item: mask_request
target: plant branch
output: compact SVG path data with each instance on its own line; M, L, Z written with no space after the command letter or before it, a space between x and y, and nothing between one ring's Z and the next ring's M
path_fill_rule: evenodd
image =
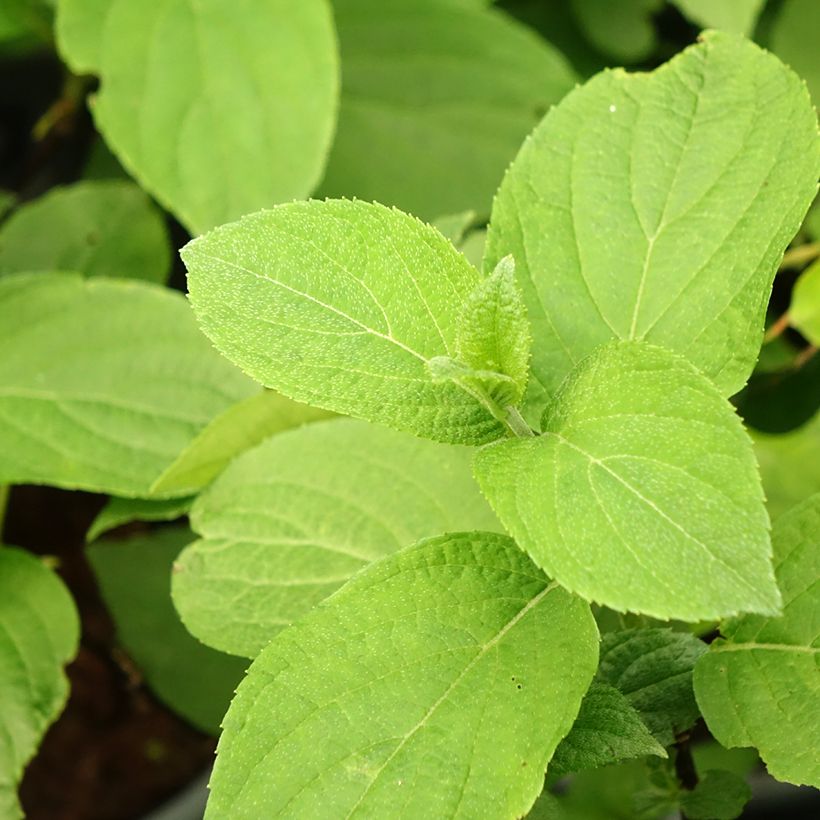
M766 331L764 338L764 344L770 342L781 335L790 326L790 318L788 312L784 312Z
M798 246L787 251L784 255L780 265L780 270L785 269L798 267L811 261L820 256L820 242L813 242Z
M694 790L698 783L698 777L691 751L689 734L687 733L678 737L675 746L676 750L675 761L675 772L682 788L688 791Z
M527 438L536 436L534 432L524 419L516 407L510 405L506 407L507 412L506 423L510 430L517 437Z

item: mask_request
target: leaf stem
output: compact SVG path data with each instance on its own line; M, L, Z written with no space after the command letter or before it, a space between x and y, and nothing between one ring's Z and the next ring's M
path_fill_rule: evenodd
M509 405L506 408L506 423L513 434L517 437L527 438L536 436L534 432L524 419L516 407Z
M782 334L790 326L790 317L788 312L784 312L766 331L764 338L764 344L770 342Z
M785 269L798 267L815 259L820 255L820 241L801 245L788 250L784 255L780 265L780 269Z
M805 365L818 351L818 347L814 345L809 345L802 349L797 355L794 360L794 368L799 369Z

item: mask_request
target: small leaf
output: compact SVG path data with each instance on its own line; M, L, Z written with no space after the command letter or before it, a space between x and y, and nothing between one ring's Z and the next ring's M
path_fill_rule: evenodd
M702 28L712 28L749 37L754 30L757 19L765 4L765 0L672 0L684 15Z
M220 351L260 382L298 401L385 424L426 437L453 443L483 443L504 436L504 425L487 409L485 400L452 381L433 381L427 363L438 355L454 358L461 306L481 280L477 271L435 229L395 210L369 203L340 201L293 203L254 214L191 242L181 252L187 268L191 302L202 327Z
M820 345L820 259L802 273L793 287L789 312L790 324L799 331L812 344L816 346Z
M544 420L545 433L537 438L505 440L477 452L474 470L484 493L506 528L543 569L568 589L616 610L639 612L660 618L696 621L747 611L775 612L780 602L771 567L767 518L751 444L731 406L694 367L673 353L637 341L607 344L584 360L565 382Z
M12 820L24 817L15 794L25 766L33 756L47 728L61 713L70 687L62 668L76 655L79 641L79 620L73 600L61 580L38 559L21 550L0 546L0 701L0 817Z
M677 734L691 727L699 715L692 684L692 671L698 659L706 650L705 644L691 634L660 628L642 628L609 633L602 636L600 662L597 680L617 688L637 711L648 728L663 745L670 745Z
M739 37L713 32L652 73L603 72L572 93L548 113L509 168L495 201L487 243L485 271L507 254L513 254L534 337L533 377L551 397L575 363L612 338L645 340L683 354L729 396L742 387L754 367L763 334L764 316L774 274L815 195L820 157L816 115L802 81L774 57Z
M97 278L87 280L75 274L37 274L0 276L0 338L3 350L0 366L0 482L44 484L111 493L122 496L145 496L154 480L215 416L259 388L217 354L197 328L193 315L181 294L145 283Z
M333 7L340 43L343 77L338 127L320 192L323 197L353 196L396 206L427 220L470 209L486 218L500 178L525 137L545 111L571 89L576 77L559 51L528 28L501 11L436 0L334 0Z
M207 818L257 816L261 805L267 817L383 817L512 818L525 814L542 790L545 768L558 742L569 731L597 662L597 632L588 605L547 580L509 538L487 533L460 533L432 538L373 564L300 622L276 636L254 661L227 714L212 779Z
M263 391L229 408L210 422L152 485L150 493L159 495L197 492L209 483L237 456L275 433L310 422L327 418L330 414L324 411L295 403L270 391Z
M193 534L184 526L157 530L123 540L97 542L87 547L87 554L106 605L114 620L118 640L144 676L147 683L160 700L201 730L216 735L231 698L248 664L203 646L186 631L172 605L170 593L172 563L182 548L193 540Z
M550 774L557 775L608 765L627 759L648 755L667 756L665 750L651 734L635 709L619 690L608 684L593 683L585 696L572 729L558 747L550 765Z
M280 629L298 619L367 564L425 537L443 532L470 529L501 530L470 474L470 453L351 420L337 420L313 424L275 436L239 457L196 501L192 514L192 526L203 538L181 553L173 580L174 601L190 631L205 643L227 652L254 657Z
M151 499L111 497L94 519L86 534L86 543L94 541L106 532L135 521L146 522L171 521L187 515L193 501L193 497L187 497L164 499Z
M746 804L752 798L752 792L745 779L729 771L713 770L706 772L692 792L682 792L681 808L687 820L733 820L741 815Z
M144 193L134 184L124 181L96 181L55 188L40 198L19 208L0 228L0 274L35 271L75 271L90 276L103 276L163 282L168 278L171 263L168 233L162 216Z
M820 494L816 494L777 520L773 534L776 573L785 604L781 617L746 616L723 623L720 630L725 639L713 642L709 652L700 659L695 670L695 690L698 702L711 732L725 746L753 746L758 749L770 773L779 780L820 787L820 722L815 719L820 712L820 679L817 672L817 662L820 649L817 626L817 614L820 603Z
M324 0L238 0L228 6L221 0L173 0L163 3L134 0L73 0L61 8L57 29L60 51L75 70L92 71L100 76L100 90L93 104L94 122L125 167L194 234L264 206L309 195L321 177L335 124L339 79L338 58L330 4Z

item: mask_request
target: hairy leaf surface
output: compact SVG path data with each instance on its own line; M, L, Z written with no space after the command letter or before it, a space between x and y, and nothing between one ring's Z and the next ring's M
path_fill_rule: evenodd
M558 742L569 730L597 663L597 632L588 605L548 580L507 537L485 533L460 533L432 538L372 565L304 619L274 638L252 665L227 714L212 780L207 817L256 818L262 805L268 817L389 817L507 818L523 816L542 790L544 770Z
M544 419L544 434L536 438L507 440L478 451L474 469L484 492L505 527L544 570L571 591L620 611L635 611L665 619L700 620L748 611L775 612L780 602L771 566L768 522L750 440L730 405L707 379L680 356L642 342L614 342L586 358L566 381Z
M544 118L509 170L495 200L484 267L490 271L501 257L512 253L525 296L534 339L533 375L551 396L567 373L591 350L612 338L645 340L682 353L729 395L742 387L752 370L761 344L765 310L774 273L814 196L820 160L816 116L802 81L773 56L735 36L712 32L651 74L607 70L570 94Z
M501 529L471 477L469 453L351 420L337 420L314 424L275 436L237 459L196 501L192 514L193 527L203 538L180 554L173 585L175 603L190 631L202 641L224 651L254 657L280 629L298 619L368 563L424 538L443 532L471 529Z
M0 279L0 343L4 352L0 364L0 482L39 483L132 496L146 496L152 483L212 418L259 388L215 352L198 329L182 295L144 283L99 278L86 280L77 274L10 274Z
M817 625L820 608L820 494L816 494L778 519L773 533L776 575L784 599L783 615L775 618L747 616L726 622L720 627L724 639L712 643L709 652L700 659L695 670L695 692L708 726L718 741L727 746L753 746L758 749L771 774L779 780L820 787L820 720L820 675L817 670L820 653L820 630Z

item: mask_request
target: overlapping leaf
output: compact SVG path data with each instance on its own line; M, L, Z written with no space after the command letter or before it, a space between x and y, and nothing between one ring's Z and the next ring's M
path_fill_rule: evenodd
M470 475L469 452L424 441L356 421L334 420L279 434L237 459L197 501L192 512L193 528L203 537L181 554L174 577L174 600L188 628L203 642L229 652L254 657L282 627L296 620L367 564L427 536L464 529L496 529L500 528Z
M299 623L280 633L253 663L226 716L211 785L207 817L256 817L264 805L266 817L387 817L510 818L524 815L542 790L544 770L558 742L568 732L597 664L597 632L588 605L546 579L507 537L485 533L450 534L425 541L371 566Z
M537 438L507 440L483 449L476 454L475 471L485 495L507 529L546 572L570 590L617 610L640 612L665 619L702 620L746 611L775 612L780 602L770 562L768 522L751 444L738 417L709 381L680 356L642 342L614 342L586 358L562 387L544 420L545 433Z

